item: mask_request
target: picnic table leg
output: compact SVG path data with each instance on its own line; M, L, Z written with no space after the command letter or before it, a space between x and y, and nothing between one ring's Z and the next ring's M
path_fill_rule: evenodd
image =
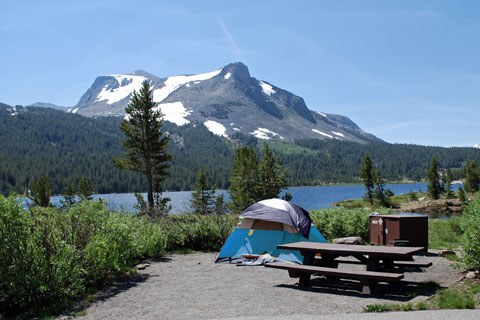
M379 271L380 269L380 262L378 257L369 255L366 270L369 271Z
M362 294L369 295L373 293L376 282L372 280L364 279L361 280L362 288Z
M299 282L299 286L302 287L307 287L309 286L310 280L311 275L308 273L300 273ZM305 265L313 265L314 263L315 254L311 252L302 252L303 258L304 256L303 263Z

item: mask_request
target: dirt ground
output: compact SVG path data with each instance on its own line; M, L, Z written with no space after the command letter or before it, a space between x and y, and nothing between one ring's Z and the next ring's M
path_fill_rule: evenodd
M214 264L216 253L198 253L183 255L171 255L159 261L152 261L150 266L133 277L119 281L96 295L96 302L70 310L70 315L81 310L86 310L86 319L205 319L241 317L282 316L302 316L347 313L359 313L367 305L377 303L396 303L407 302L426 287L425 282L434 281L445 287L459 279L461 275L458 271L450 267L451 262L434 254L415 257L419 261L432 261L434 266L419 272L406 272L404 279L398 285L379 284L375 294L367 296L361 294L361 287L358 281L334 281L321 278L311 279L312 287L308 289L301 289L296 285L299 279L289 278L287 271L267 268L260 266L238 266L228 263ZM350 264L339 267L352 268ZM71 318L67 314L59 318Z

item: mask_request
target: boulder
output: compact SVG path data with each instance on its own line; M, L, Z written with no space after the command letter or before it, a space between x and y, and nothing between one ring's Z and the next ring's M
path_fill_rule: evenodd
M468 279L474 279L478 276L477 275L476 273L472 271L473 272L468 272L465 277Z
M333 243L340 244L364 244L364 242L361 237L357 237L351 236L353 237L347 237L334 239L333 242Z

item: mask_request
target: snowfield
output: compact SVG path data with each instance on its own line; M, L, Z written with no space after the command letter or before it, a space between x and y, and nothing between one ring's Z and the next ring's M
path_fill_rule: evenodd
M214 134L220 136L227 137L226 130L225 126L222 124L215 121L209 120L208 120L204 122L204 124L208 130Z
M329 138L333 138L333 136L329 134L328 134L316 129L312 129L312 131L321 135L325 136Z
M117 102L129 96L134 90L138 90L141 88L143 81L147 80L144 76L128 75L109 75L115 78L119 85L119 87L114 89L107 89L108 85L103 88L101 92L97 96L96 101L100 101L107 100L106 104L112 104Z
M277 92L272 88L272 86L262 81L259 81L259 85L260 85L262 89L265 94L270 96L271 95Z
M185 108L182 102L174 102L170 103L159 104L153 109L156 110L160 109L160 110L164 116L163 117L164 120L174 123L179 126L184 125L190 123L190 121L184 118L192 113L192 111Z
M258 129L250 133L251 134L259 139L268 140L272 139L270 136L278 137L283 140L284 138L277 133L276 133L265 128L258 128Z

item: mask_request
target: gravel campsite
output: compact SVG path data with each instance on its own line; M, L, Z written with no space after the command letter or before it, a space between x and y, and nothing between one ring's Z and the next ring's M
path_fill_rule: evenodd
M421 272L406 272L404 281L395 286L379 284L376 293L370 296L361 294L361 287L357 281L346 281L330 283L325 279L312 280L311 289L299 289L297 285L298 279L290 278L285 270L268 269L261 266L238 266L228 263L214 263L217 253L197 253L193 254L174 254L157 261L150 261L151 265L132 277L121 280L95 295L95 302L86 302L64 315L60 319L70 318L81 310L87 319L207 319L272 316L296 316L323 315L345 313L361 313L366 305L386 303L399 303L426 298L426 295L413 298L423 282L434 281L444 288L461 278L462 274L451 267L451 261L432 253L416 257L416 261L432 261L433 266Z

